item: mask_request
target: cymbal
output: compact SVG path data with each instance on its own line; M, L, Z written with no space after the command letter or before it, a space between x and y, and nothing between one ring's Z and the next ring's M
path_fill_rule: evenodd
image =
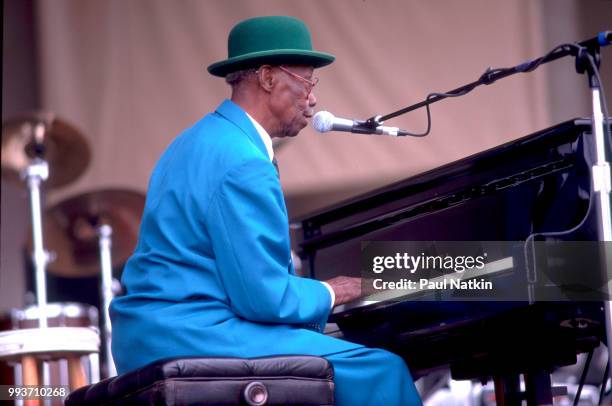
M55 259L47 267L48 272L62 277L77 277L94 276L100 272L100 262L97 227L105 223L112 227L112 238L111 255L113 269L125 263L136 247L141 218L145 203L145 194L127 189L102 189L78 195L61 202L45 211L43 220L44 228L45 249L55 254ZM31 250L32 245L31 234L28 245Z
M20 175L27 167L36 155L37 144L42 145L43 157L49 165L49 178L43 183L46 187L50 188L63 186L77 179L86 169L90 160L91 154L89 146L84 136L74 127L51 113L39 112L25 115L6 121L2 127L2 149L1 153L2 171L2 177L13 182L24 184L20 179Z

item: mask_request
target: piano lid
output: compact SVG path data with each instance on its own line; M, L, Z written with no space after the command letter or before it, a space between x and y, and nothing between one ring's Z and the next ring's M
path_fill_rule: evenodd
M300 244L303 251L315 251L320 248L330 246L410 218L438 211L461 204L466 201L500 191L505 188L557 172L561 172L576 164L575 145L581 134L590 131L590 119L573 119L490 149L350 199L296 220L301 221L304 237ZM588 167L581 167L584 172Z

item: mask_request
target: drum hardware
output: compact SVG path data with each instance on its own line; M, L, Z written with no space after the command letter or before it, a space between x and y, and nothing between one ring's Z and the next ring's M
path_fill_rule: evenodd
M43 140L46 129L44 123L38 122L34 127L31 135L35 145L36 156L26 168L23 177L26 179L30 195L30 202L32 221L33 245L33 253L32 257L35 268L35 274L37 298L38 307L42 309L46 308L47 301L46 296L46 283L45 274L46 266L49 260L48 253L44 250L43 239L43 232L41 211L41 193L40 191L41 183L48 179L49 171L47 162L43 159L44 155L44 151ZM39 328L47 328L47 321L45 312L39 312ZM32 126L23 126L22 128L32 129Z
M34 113L4 123L2 130L2 176L10 181L24 180L29 192L32 227L32 261L34 266L37 308L46 310L38 312L38 326L43 336L48 326L46 313L47 303L46 270L52 256L44 249L41 188L46 181L49 187L62 186L74 180L84 171L89 161L89 149L83 137L71 126L49 113ZM25 371L35 371L35 357L25 351L21 356L21 365L25 375ZM42 361L42 383L47 386L50 381L50 371L48 362Z
M98 330L94 328L80 327L49 327L27 329L11 330L0 333L0 359L10 362L15 362L21 365L22 385L39 385L38 375L39 377L38 365L39 361L48 366L50 361L65 360L68 366L69 383L71 390L87 385L88 381L87 374L82 362L82 357L87 355L89 360L97 360L100 343ZM97 362L90 362L89 381L94 381L93 375L98 366ZM39 404L39 402L26 401L26 403Z
M65 199L44 212L44 221L45 233L49 250L56 254L56 260L48 266L48 273L67 278L74 278L96 276L100 273L101 265L99 230L100 225L108 225L112 230L113 242L110 246L111 268L118 267L125 263L136 247L141 217L144 210L145 198L144 194L128 189L111 188L87 192ZM28 247L32 247L32 235L28 239Z
M103 224L98 227L100 258L101 282L101 299L102 297L101 310L103 313L103 328L102 332L106 353L106 372L108 377L117 375L115 366L112 355L111 346L111 337L112 330L109 312L110 303L114 296L113 288L111 251L112 243L112 227L107 224Z
M3 124L2 139L2 177L15 181L17 173L25 182L29 191L32 226L32 258L35 270L37 304L39 308L45 308L47 303L45 273L51 258L48 252L44 249L41 201L41 189L44 182L48 181L48 186L53 187L65 185L78 177L86 167L89 161L89 149L82 135L70 125L58 119L51 113L38 112L11 120ZM39 326L44 329L47 325L44 311L39 313Z
M86 168L90 159L90 149L84 137L73 127L49 113L33 113L4 123L2 137L2 177L10 181L24 180L29 190L32 222L32 228L27 245L34 267L37 309L47 309L37 313L38 327L48 328L48 315L46 276L47 272L63 277L95 276L100 272L100 288L104 343L107 355L106 368L109 377L116 374L110 348L111 326L107 309L115 293L121 290L120 282L112 278L112 268L123 264L135 249L145 198L141 193L122 189L109 189L86 193L66 200L42 214L41 191L43 186L50 188L63 186L75 180ZM43 384L49 384L49 365L43 362ZM114 230L116 231L114 244L110 241ZM45 250L43 241L47 241L49 251ZM100 378L92 375L94 381Z
M50 247L57 254L57 258L47 271L54 276L64 278L90 277L100 275L99 283L102 339L106 355L103 371L105 377L115 376L116 372L111 351L111 326L108 310L111 300L121 288L120 283L111 276L113 268L123 265L136 246L141 215L144 209L145 196L141 193L125 189L105 189L85 193L69 198L46 210L44 217L45 221L45 231ZM31 235L28 244L32 244Z
M97 326L99 318L97 309L95 307L71 302L64 302L62 303L48 303L45 311L49 326L56 327L86 327ZM6 317L10 320L10 327L13 329L35 328L39 313L39 308L36 306L29 306L23 309L12 309Z
M8 181L19 184L23 184L20 179L21 174L25 172L34 159L43 157L47 164L49 176L45 183L45 188L58 188L66 185L77 179L86 169L90 160L91 152L85 137L74 127L51 113L45 112L37 112L20 116L3 123L2 132L2 150L1 154L2 168L2 177Z
M67 358L62 359L40 353L36 354L29 354L24 368L22 361L14 354L4 353L6 365L13 366L9 376L9 370L5 369L2 377L7 384L11 382L11 374L13 383L18 386L24 384L27 379L36 379L35 374L31 373L24 377L24 371L36 371L39 362L48 370L47 381L50 386L68 386L70 382L70 371L77 371L81 369L73 356L72 362ZM32 337L47 337L37 329L40 311L36 304L20 309L12 309L8 312L0 314L0 338L0 343L6 344L14 339L30 346L35 345L41 347L46 346L47 350L51 349L55 344L37 341ZM58 327L75 328L82 332L86 329L92 330L96 333L83 333L93 338L93 334L98 335L98 311L95 307L78 303L65 302L67 303L48 303L44 312L48 323L48 329L52 330ZM100 379L98 353L88 354L85 364L89 366L88 371L91 382L96 382ZM59 404L60 401L51 401L45 400L44 403ZM24 337L23 331L31 332L30 337ZM16 405L24 403L17 401ZM52 336L58 336L51 332ZM71 347L72 351L77 347ZM77 343L73 339L72 343Z
M111 284L111 288L113 295L114 296L118 296L124 294L123 286L122 286L120 281L118 279L114 278L112 278Z

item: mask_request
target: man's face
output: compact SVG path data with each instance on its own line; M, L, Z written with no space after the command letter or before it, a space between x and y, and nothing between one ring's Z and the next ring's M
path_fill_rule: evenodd
M316 105L316 98L312 92L313 84L317 81L313 76L313 68L308 66L296 65L284 65L272 67L277 83L271 94L270 109L276 120L276 129L270 134L277 137L295 137L308 123L307 119L312 117L314 113L313 107Z

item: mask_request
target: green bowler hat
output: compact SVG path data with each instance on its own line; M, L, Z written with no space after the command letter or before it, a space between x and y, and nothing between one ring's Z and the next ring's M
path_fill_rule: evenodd
M228 38L228 59L214 63L208 67L208 72L216 76L224 77L228 74L235 71L257 67L266 64L276 65L287 64L309 65L318 68L332 63L336 59L333 55L313 50L310 33L304 22L296 18L285 16L267 16L248 19L237 24L231 31Z

